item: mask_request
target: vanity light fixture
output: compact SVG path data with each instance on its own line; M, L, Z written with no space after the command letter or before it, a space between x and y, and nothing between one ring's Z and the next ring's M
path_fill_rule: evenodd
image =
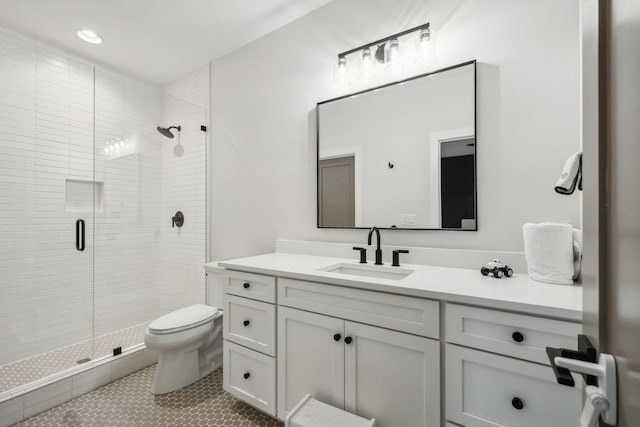
M391 35L381 39L338 54L338 68L343 71L347 66L347 56L357 52L362 52L362 59L365 64L371 62L371 49L376 47L375 57L378 62L383 63L392 62L398 56L400 48L399 38L409 34L419 32L419 39L422 44L429 42L431 37L430 22L422 25Z
M86 29L82 29L77 31L77 36L83 40L89 43L94 44L101 44L103 41L102 37L100 36L96 33L90 30Z

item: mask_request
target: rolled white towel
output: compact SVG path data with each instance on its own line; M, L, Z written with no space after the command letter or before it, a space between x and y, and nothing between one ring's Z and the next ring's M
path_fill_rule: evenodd
M573 279L574 281L579 279L581 274L582 254L582 247L583 243L582 236L582 230L573 228L573 240L574 262L574 272Z
M523 227L524 250L530 278L537 281L555 284L572 284L575 271L574 261L573 228L570 224L548 223L535 224L527 223Z
M581 162L582 152L577 152L569 157L564 166L563 172L558 180L554 189L557 193L565 195L573 194L577 185L579 180L581 180Z

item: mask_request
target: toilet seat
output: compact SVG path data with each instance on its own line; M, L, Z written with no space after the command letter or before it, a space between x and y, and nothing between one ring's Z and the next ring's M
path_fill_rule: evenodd
M202 304L195 304L190 306L177 310L162 316L150 323L148 327L149 333L161 335L174 333L194 328L210 321L217 316L219 309Z

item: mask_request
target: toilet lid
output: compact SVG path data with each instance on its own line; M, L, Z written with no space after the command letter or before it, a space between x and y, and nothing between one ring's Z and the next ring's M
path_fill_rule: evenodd
M170 333L193 328L208 322L218 314L217 308L201 304L196 304L177 310L162 316L151 322L148 327L149 331L153 333L163 334Z

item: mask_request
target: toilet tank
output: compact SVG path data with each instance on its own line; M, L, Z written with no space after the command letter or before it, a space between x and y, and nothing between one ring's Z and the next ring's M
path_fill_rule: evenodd
M205 264L206 280L206 304L223 310L223 305L224 287L226 278L225 269L217 265L217 262L212 262Z

